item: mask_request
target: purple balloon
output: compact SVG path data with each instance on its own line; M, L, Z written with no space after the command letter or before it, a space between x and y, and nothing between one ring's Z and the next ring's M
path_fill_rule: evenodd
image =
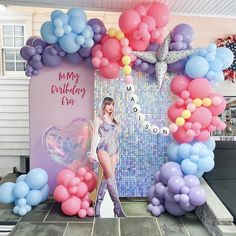
M182 42L177 41L176 43L175 41L174 48L176 50L181 50L182 48Z
M165 189L166 188L163 184L163 183L160 182L156 184L155 187L155 191L158 197L159 197L163 198Z
M25 74L27 77L32 77L32 72L30 72L26 71Z
M183 177L177 176L171 176L173 177L169 178L168 183L168 187L171 192L175 193L179 193L181 192L181 188L186 185L185 184Z
M75 52L76 53L67 53L66 58L66 59L69 63L74 64L74 65L79 64L83 62L83 58L79 53Z
M23 47L22 47L20 51L20 54L22 58L28 61L30 60L32 56L36 53L36 50L32 47L27 45Z
M100 42L102 38L103 35L99 33L97 34L95 34L93 38L95 42Z
M94 69L92 62L92 58L91 57L87 57L86 59L85 57L85 62L87 66L91 69Z
M144 72L148 69L148 63L144 62L143 61L140 65L140 69L143 73Z
M164 213L165 212L165 208L164 205L161 204L159 207L161 211L161 213Z
M160 203L159 199L154 197L151 202L153 206L159 206L160 204Z
M160 45L158 43L154 42L153 43L149 43L151 44L149 45L147 51L157 51L159 49Z
M185 68L185 65L188 60L188 58L184 58L174 63L168 64L168 68L167 71L170 72L176 73L179 72L183 72Z
M98 24L93 24L92 27L94 33L97 34L101 32L101 26Z
M155 182L158 183L160 182L160 171L157 171L155 175Z
M147 208L148 211L151 212L152 212L153 205L151 204L149 204Z
M189 187L185 186L184 185L181 189L181 193L184 194L189 194Z
M151 202L154 196L155 192L155 185L154 185L150 187L148 191L148 198L150 202Z
M139 66L142 62L142 60L138 58L135 62L134 65L135 65Z
M63 51L59 51L58 54L58 56L63 57L67 54Z
M33 72L33 67L31 65L27 64L26 67L26 71L31 72L29 73Z
M86 23L91 26L95 25L99 25L100 27L104 27L104 23L99 19L97 18L93 18L91 19Z
M43 52L42 57L43 64L49 67L56 67L60 65L62 63L63 59L63 58L57 55L52 55L51 53L51 49L53 46L51 45L47 47L46 47Z
M48 45L42 38L35 38L32 42L32 46L37 47L35 46L40 46L44 48Z
M184 177L185 185L190 188L199 186L200 185L200 181L199 180L196 176L192 175L187 175Z
M26 41L26 45L33 46L33 41L37 39L42 39L38 36L32 36Z
M188 211L193 211L196 207L192 205L189 203L187 204L179 204L180 208L184 210L185 211L190 212Z
M146 71L147 74L153 74L155 71L155 66L152 64L148 64L148 69Z
M174 202L175 202L174 197L174 193L171 192L168 188L169 187L165 188L164 193L164 195L165 201Z
M174 37L179 34L181 34L182 35L185 42L189 44L190 44L193 38L193 30L191 26L187 24L177 24L179 25L175 26L172 32L172 37Z
M136 65L134 65L133 68L135 71L140 71L140 66Z
M43 66L43 65L41 61L40 62L36 62L32 60L31 59L30 64L34 69L39 70L44 67Z
M189 200L191 204L195 206L199 206L203 205L206 201L206 194L204 190L199 186L195 187L193 187L190 189L189 196Z
M36 51L37 54L41 54L43 51L43 47L39 45L40 46L37 46L35 47Z
M37 54L35 54L32 58L31 60L35 62L40 62L41 60L41 55Z
M181 194L179 199L179 203L182 204L188 204L189 202L189 196L185 194Z
M179 164L175 162L168 162L164 164L163 164L161 168L160 169L160 178L163 183L167 184L169 179L173 176L178 176L182 177L183 175L181 168Z
M185 214L185 211L182 209L180 207L177 203L166 201L165 202L165 207L166 211L167 211L171 214L175 216L180 216Z
M155 216L159 216L161 214L161 210L159 206L153 206L152 210L152 214Z
M174 37L174 41L177 42L179 41L180 42L184 41L183 40L183 35L181 34L176 34Z
M92 48L87 47L85 48L86 47L81 47L78 52L79 52L79 54L83 57L87 57L91 56L91 54Z
M39 74L39 71L35 69L36 70L33 70L32 74L36 76Z
M102 28L101 26L101 34L105 34L107 30L106 29L104 25Z
M55 56L59 53L58 52L55 47L51 46L49 51L51 55Z

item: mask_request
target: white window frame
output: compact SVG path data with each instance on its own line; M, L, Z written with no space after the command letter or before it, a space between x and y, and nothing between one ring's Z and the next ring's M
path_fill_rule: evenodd
M7 25L11 26L24 26L24 45L29 37L32 35L32 14L30 13L13 13L5 12L0 14L0 40L0 56L1 60L0 69L0 77L7 78L15 78L13 79L25 77L24 71L22 71L8 72L4 73L4 62L2 61L3 57L2 53L3 51L3 26Z

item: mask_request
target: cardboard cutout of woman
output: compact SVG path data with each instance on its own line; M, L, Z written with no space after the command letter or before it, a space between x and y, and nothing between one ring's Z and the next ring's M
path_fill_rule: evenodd
M98 161L101 166L103 170L103 176L102 180L98 189L96 201L95 206L95 217L100 217L100 212L101 204L104 198L107 188L109 193L110 197L114 204L114 212L115 216L120 217L127 217L124 213L119 199L116 180L115 177L115 168L117 163L119 159L119 147L118 143L119 125L114 116L114 100L109 97L105 97L102 103L101 110L100 114L94 119L93 130L93 135L91 145L91 150L89 154L90 161Z

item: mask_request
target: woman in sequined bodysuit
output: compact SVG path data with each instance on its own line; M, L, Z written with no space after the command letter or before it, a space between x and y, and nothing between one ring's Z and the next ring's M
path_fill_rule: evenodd
M125 217L119 198L117 188L115 177L115 168L119 158L119 152L118 139L119 127L118 123L114 117L114 100L109 97L105 97L102 103L101 113L94 119L93 134L91 146L91 150L89 155L90 161L98 161L101 166L103 170L103 178L98 189L96 202L95 205L95 216L100 218L100 208L106 192L106 189L108 189L109 194L114 204L114 214L119 217Z

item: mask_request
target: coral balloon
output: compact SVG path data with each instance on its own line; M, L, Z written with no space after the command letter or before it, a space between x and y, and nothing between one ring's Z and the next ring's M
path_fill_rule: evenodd
M151 32L154 28L155 30L156 24L155 19L151 16L143 16L142 19L142 23L146 23L148 26L148 31Z
M126 34L131 34L134 30L138 28L138 27L141 22L141 18L137 11L133 10L126 10L120 15L119 20L119 26L122 31Z
M88 187L86 183L82 182L81 181L78 185L78 192L76 194L77 197L82 198L83 198L88 191Z
M172 104L169 108L167 114L168 114L168 118L172 121L175 122L177 118L181 116L181 115L184 110L184 108L183 107L179 107L174 104Z
M171 82L170 86L171 92L175 94L176 95L180 95L182 91L186 90L189 84L190 80L187 76L181 76L183 75L179 76L174 77L174 78Z
M157 3L153 3L148 10L148 11L147 15L151 16L155 19L157 27L162 27L166 26L169 21L170 16L170 12L167 6L159 2L155 2Z
M62 185L66 182L70 183L69 182L69 180L77 175L73 172L74 171L67 169L63 169L65 170L60 171L57 176L56 179L58 185Z
M202 128L206 128L211 124L212 118L212 114L208 108L202 107L198 107L200 108L196 108L196 109L192 114L189 120L189 121L193 123L196 122L200 123L202 127Z
M219 105L215 105L213 104L209 107L208 108L211 112L213 116L217 116L222 113L223 113L224 109L225 111L226 103L225 99L222 95L215 93L213 93L208 97L211 98L213 101L215 97L217 97L221 98L221 103Z
M187 143L191 142L194 138L194 136L187 135L186 131L183 127L179 127L177 131L173 133L173 136L176 141L180 143Z
M107 79L111 79L115 78L119 75L120 69L120 68L119 64L115 62L111 62L110 64L109 62L109 65L105 67L101 67L100 70L102 76Z
M202 130L204 131L201 131L199 135L194 138L197 140L203 142L207 141L210 137L210 132L206 130Z
M112 62L116 62L121 59L122 55L122 50L120 44L118 40L113 38L109 38L104 44L102 48L103 55L110 61Z
M134 50L140 51L144 51L148 48L149 44L149 40L144 41L142 40L136 40L131 36L128 37L129 41L129 46Z
M209 96L211 92L212 88L211 84L207 79L203 78L196 78L189 83L188 90L190 92L190 96L193 98L205 98Z
M63 202L62 201L61 208L62 210L65 215L67 215L72 216L77 214L81 208L81 201L78 197L74 196L71 196L70 198Z
M147 13L147 9L144 5L140 4L137 5L137 7L136 5L134 9L138 12L140 16L145 16Z
M70 195L66 187L62 185L60 185L56 187L53 194L54 198L56 202L62 202L66 200L70 197Z

